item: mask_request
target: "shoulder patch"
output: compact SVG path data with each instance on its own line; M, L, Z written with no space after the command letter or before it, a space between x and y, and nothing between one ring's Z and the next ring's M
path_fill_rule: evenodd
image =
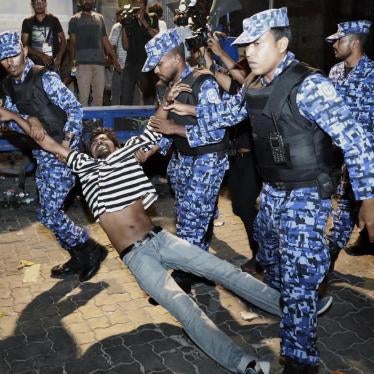
M337 96L336 90L335 89L332 84L333 83L328 82L324 82L320 84L318 88L319 93L326 99L328 100L332 100L336 98Z
M216 104L220 102L219 96L216 89L211 88L207 90L207 98L208 102L212 104Z

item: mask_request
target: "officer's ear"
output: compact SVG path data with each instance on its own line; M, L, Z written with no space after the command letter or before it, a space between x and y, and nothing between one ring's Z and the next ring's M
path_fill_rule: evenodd
M287 52L289 43L289 39L286 37L281 37L277 42L277 46L280 53L282 54Z

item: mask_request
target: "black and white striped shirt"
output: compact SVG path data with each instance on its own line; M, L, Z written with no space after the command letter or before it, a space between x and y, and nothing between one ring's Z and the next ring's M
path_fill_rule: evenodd
M161 136L157 133L147 127L141 135L130 139L120 148L111 154L105 159L95 159L86 154L73 151L67 157L67 164L78 176L81 182L83 194L97 223L101 214L108 212L114 212L122 209L128 206L138 199L142 199L144 207L148 208L157 198L156 190L144 173L142 166L135 160L134 152L140 148L144 148L157 143Z

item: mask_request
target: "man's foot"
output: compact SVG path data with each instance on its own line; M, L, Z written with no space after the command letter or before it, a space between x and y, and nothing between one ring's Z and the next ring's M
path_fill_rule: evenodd
M270 372L270 363L267 361L257 361L259 362L254 362L250 363L245 371L245 374L269 374Z
M345 251L348 255L353 256L359 256L370 255L374 255L374 243L367 243L363 244L359 244L348 247Z
M186 293L189 294L191 291L192 282L191 279L191 275L188 273L184 272L180 270L174 270L171 275L180 288Z
M320 316L324 314L331 306L333 301L333 297L331 296L325 296L327 297L320 298L317 303L317 316Z
M286 359L285 366L283 372L283 374L317 374L318 370L318 366L312 366L304 364L302 364L294 360L287 358Z
M244 272L251 274L261 274L263 271L263 269L259 262L257 261L255 257L252 257L252 258L240 266L241 270Z

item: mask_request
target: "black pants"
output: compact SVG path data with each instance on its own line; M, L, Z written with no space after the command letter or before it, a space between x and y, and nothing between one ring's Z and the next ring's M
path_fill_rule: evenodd
M142 73L142 65L128 63L124 68L122 82L123 86L121 100L121 105L133 105L133 98L136 84L138 84L143 96L144 105L150 105L154 104L155 92L155 84L157 80L153 72Z
M256 203L257 198L260 192L262 183L256 169L252 150L243 154L243 156L239 154L233 157L230 161L230 168L228 174L228 185L231 196L232 206L234 214L240 217L245 227L252 250L254 250L252 236L253 224L257 214Z

